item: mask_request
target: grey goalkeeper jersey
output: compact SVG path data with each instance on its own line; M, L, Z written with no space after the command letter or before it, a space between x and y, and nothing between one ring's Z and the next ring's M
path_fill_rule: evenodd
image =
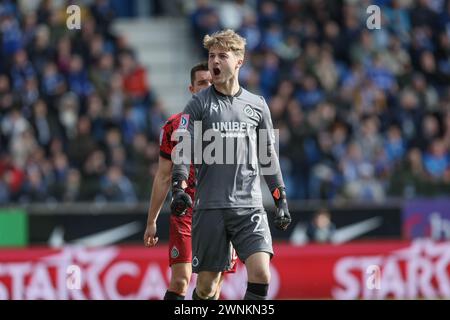
M194 205L196 209L208 209L250 207L263 207L260 183L260 166L271 168L265 177L270 190L283 185L279 162L274 148L275 138L269 109L263 97L255 95L241 88L235 96L226 96L216 90L213 85L195 94L190 100L182 113L178 133L187 135L181 139L190 139L190 148L182 149L183 143L178 143L171 156L174 161L173 174L173 180L187 180L189 172L189 160L195 164L197 184ZM177 158L184 158L184 164L178 164Z

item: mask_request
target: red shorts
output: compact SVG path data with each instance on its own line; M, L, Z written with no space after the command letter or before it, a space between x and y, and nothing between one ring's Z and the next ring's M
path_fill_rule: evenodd
M185 215L181 216L177 216L173 214L170 215L169 234L169 265L177 263L191 263L192 259L191 227L192 221L192 209L189 209Z
M191 235L192 213L192 209L189 209L185 215L181 216L170 215L169 232L169 265L171 266L177 263L192 263L192 239ZM232 260L229 270L223 271L226 273L236 273L237 260L238 258L234 248L232 251Z

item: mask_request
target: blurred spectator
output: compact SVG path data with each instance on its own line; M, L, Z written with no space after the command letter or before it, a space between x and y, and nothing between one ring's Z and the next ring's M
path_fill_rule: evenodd
M28 54L23 50L21 49L14 53L14 62L11 71L12 87L15 92L20 92L24 90L26 81L27 80L36 76L36 73L34 67L28 59Z
M375 154L378 149L382 148L382 139L379 133L379 120L375 117L370 117L363 119L356 141L359 143L364 159L371 162L375 159Z
M231 1L225 1L221 3L218 10L219 14L219 19L221 20L223 28L235 29L236 30L240 28L243 23L244 17L249 16L255 13L253 8L249 5L245 3L245 0L233 0Z
M83 169L82 192L81 198L84 200L93 201L100 191L100 181L103 176L106 172L107 168L105 155L103 151L97 149L91 152L84 163Z
M96 22L96 24L100 29L101 34L108 34L110 29L111 24L115 16L115 11L109 0L95 0L91 6L90 10Z
M324 97L322 91L319 87L317 81L314 77L310 76L306 76L303 81L301 89L297 92L297 98L306 111L311 111Z
M138 64L134 56L130 52L126 52L121 54L119 58L123 80L123 88L126 93L133 99L135 103L143 103L144 101L149 102L148 97L149 92L149 88L147 82L147 75L146 71L143 67Z
M81 167L81 166L90 153L95 149L96 145L94 139L92 139L91 123L87 117L83 116L78 120L77 129L76 135L71 139L69 147L67 151L71 162L77 167Z
M39 25L36 29L33 40L28 49L32 63L38 73L41 74L43 73L43 69L45 65L49 61L54 60L55 56L55 50L50 44L50 31L48 26L44 25Z
M424 155L423 161L426 172L434 179L445 179L447 182L449 179L450 170L449 165L450 165L448 151L442 139L434 139L431 143L428 151Z
M425 171L422 160L422 156L420 150L416 148L409 150L407 155L400 164L396 166L391 177L390 177L388 193L392 196L411 198L420 194L428 194L433 192L431 187L427 182Z
M221 29L220 19L216 10L209 2L208 0L196 0L196 5L194 10L191 14L190 19L193 35L196 43L202 43L203 38L205 34L210 34ZM204 55L205 55L204 51L200 51Z
M72 92L68 92L63 95L59 101L58 112L59 116L59 120L65 131L65 136L69 139L74 138L77 133L77 125L79 110L80 109L78 97Z
M33 166L26 169L26 181L23 187L24 190L22 195L18 201L28 203L33 202L45 202L47 198L48 194L48 187L43 179L42 174L38 167Z
M58 121L55 117L54 114L48 113L48 109L46 104L43 100L39 100L34 104L33 115L31 120L31 124L34 130L38 143L42 146L48 148L51 141L52 137L61 136L61 129Z
M384 190L380 182L376 180L374 176L375 172L373 165L371 163L364 159L360 145L354 142L349 144L346 154L342 160L341 165L345 186L345 196L351 199L359 201L376 201L378 202L384 200L385 195Z
M41 81L42 83L42 92L44 96L48 99L50 99L61 96L67 89L64 77L61 73L59 73L56 65L52 62L47 62L43 68L43 76Z
M80 97L85 98L93 92L93 88L86 71L82 57L78 55L74 55L71 59L68 77L68 81L69 89Z
M104 197L107 201L133 203L137 201L137 198L132 185L129 179L125 176L120 168L116 166L113 166L108 169L106 176L102 177L101 184L101 193L100 198Z
M80 191L81 185L81 177L80 172L76 169L70 169L68 172L66 183L63 187L62 201L65 202L72 202L79 201L81 200L80 196L81 190Z
M386 150L389 161L393 163L399 163L404 157L406 149L406 146L402 136L402 133L399 127L395 125L391 125L388 129L384 144L384 149Z
M308 225L306 233L309 241L319 243L327 243L332 242L335 232L336 228L334 224L331 220L331 214L326 208L322 208L315 212L312 219Z

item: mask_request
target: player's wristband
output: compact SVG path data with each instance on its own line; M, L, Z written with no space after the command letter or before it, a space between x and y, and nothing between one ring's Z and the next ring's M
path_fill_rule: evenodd
M272 193L273 198L277 207L279 206L280 202L282 202L282 200L286 199L286 194L285 187L281 186L282 187L278 187L273 190Z

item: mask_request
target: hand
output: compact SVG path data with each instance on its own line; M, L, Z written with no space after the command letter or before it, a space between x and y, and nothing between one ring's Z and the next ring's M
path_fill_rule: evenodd
M144 245L147 247L152 247L156 245L158 241L158 237L155 237L157 229L156 224L157 223L151 223L153 224L148 224L144 234Z
M274 199L276 206L276 210L274 216L274 223L277 228L284 231L288 227L292 220L289 211L286 198L286 193L284 187L279 187L272 191L272 195Z
M185 192L183 188L180 187L181 183L175 183L172 192L171 213L177 216L181 216L185 214L188 208L192 208L193 207L193 203L191 197Z

